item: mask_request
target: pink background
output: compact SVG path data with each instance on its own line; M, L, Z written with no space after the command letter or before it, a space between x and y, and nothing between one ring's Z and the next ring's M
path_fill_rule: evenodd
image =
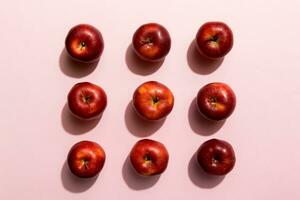
M261 199L300 199L299 181L300 175L299 142L300 82L299 37L300 33L299 14L300 0L271 0L267 1L255 0L200 1L176 0L171 1L155 0L150 1L74 0L70 1L12 0L2 5L0 18L1 30L0 67L1 101L0 106L1 116L0 139L0 200L36 199L61 199L68 200L87 199L91 200L106 199L221 199L225 200L240 199L246 200ZM158 80L170 87L176 97L174 110L164 122L149 124L140 121L128 106L135 88L143 82L150 80ZM84 70L75 70L63 50L65 36L72 26L82 22L91 24L101 29L105 42L105 50L99 63ZM172 48L164 62L154 66L149 70L140 69L141 63L134 57L129 47L133 33L138 26L147 22L159 22L169 30L172 38ZM232 116L224 123L215 124L207 123L198 116L192 103L200 87L212 81L225 81L235 90L237 97L237 107ZM191 43L200 25L208 20L221 20L229 24L234 32L235 40L234 47L222 63L206 63L198 58ZM100 122L83 123L71 117L66 107L66 95L74 83L88 81L101 85L106 90L108 97L108 106ZM169 150L170 162L166 172L158 178L143 179L136 176L130 168L126 159L133 144L144 136L163 142ZM233 171L224 178L211 178L198 171L192 158L199 145L210 138L219 138L227 140L234 146L237 158L237 163ZM79 140L94 140L103 146L108 156L103 170L97 179L87 180L78 180L70 174L65 164L65 160L70 147Z

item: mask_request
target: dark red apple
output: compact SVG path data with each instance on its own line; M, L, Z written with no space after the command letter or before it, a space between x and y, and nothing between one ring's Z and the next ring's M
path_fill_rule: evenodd
M74 85L71 89L68 95L68 105L71 112L78 118L87 120L90 119L95 119L100 118L101 115L105 109L107 104L107 99L106 94L102 88L101 87L91 83L87 82L82 82Z
M106 156L104 151L102 147L98 144L94 142L90 141L82 141L77 143L73 146L69 152L67 161L71 172L75 175L81 178L88 178L96 176L102 169L104 165Z
M92 26L87 24L80 24L76 26L75 26L69 31L65 40L65 46L68 53L72 58L76 60L81 62L88 63L96 62L99 60L104 48L104 42L101 34L99 30Z
M198 50L201 55L207 58L212 59L218 59L224 57L232 48L234 40L233 38L233 34L231 30L228 25L222 22L208 22L204 24L199 28L199 29L196 36L196 45Z
M147 176L157 175L163 173L167 167L169 158L169 155L167 150L163 144L157 141L152 140L148 139L142 139L135 144L130 153L130 160L133 167L140 175Z
M138 114L139 114L144 118L148 120L158 120L164 118L172 111L174 103L174 97L170 89L166 86L161 83L154 81L150 81L142 84L135 90L133 97L133 105Z
M232 147L228 142L221 140L216 139L212 139L203 143L199 148L197 152L197 161L204 171L212 175L225 175L230 172L233 168L236 160L234 151Z
M171 39L169 34L166 28L159 24L155 23L149 23L141 26L137 29L133 36L132 41L133 47L137 55L142 59L148 61L152 61L154 62L159 61L165 58L167 54L168 54L171 47Z
M235 108L236 102L236 97L234 92L233 91L227 84L219 82L213 82L215 83L210 83L201 88L198 93L197 98L197 105L198 109L203 116L208 119L213 120L221 120L225 119L231 115Z

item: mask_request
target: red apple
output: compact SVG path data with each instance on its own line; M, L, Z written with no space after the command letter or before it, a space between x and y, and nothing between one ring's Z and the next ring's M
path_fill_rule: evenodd
M228 142L221 140L216 139L212 139L203 143L199 148L197 152L197 161L204 171L212 175L224 175L230 172L233 168L236 160L234 151L232 147Z
M132 41L133 47L137 55L142 59L148 61L155 61L153 62L159 61L165 58L167 54L168 54L171 47L171 39L169 34L166 28L159 24L155 23L149 23L141 26L137 29L133 36Z
M102 147L98 144L94 142L90 141L82 141L77 143L73 146L69 152L68 157L68 165L72 173L77 176L83 178L88 178L96 176L102 169L104 165L106 156L104 151Z
M174 102L174 97L170 89L166 86L161 83L154 81L150 81L142 84L135 90L133 97L133 103L134 107L138 114L139 114L144 118L148 120L158 120L164 118L170 113L173 108Z
M80 24L76 26L75 26L69 31L65 40L65 46L68 53L72 58L76 60L81 62L88 63L96 62L99 60L104 48L104 42L101 34L99 30L92 26L87 24Z
M106 94L102 88L101 87L91 83L87 82L82 82L74 85L70 91L68 95L68 105L71 112L77 117L81 119L95 119L100 118L101 115L105 109L107 104L107 99Z
M198 93L197 98L197 105L198 109L203 116L208 119L213 120L221 120L225 119L231 115L235 108L236 102L236 97L233 91L227 84L218 82L213 82L215 83L210 83L201 88Z
M199 28L199 29L196 36L196 45L198 50L200 54L207 58L212 59L216 59L224 57L232 48L234 40L233 38L233 34L229 26L222 22L208 22L204 24Z
M152 140L148 139L142 139L135 144L131 151L130 156L130 160L133 167L140 175L146 176L150 176L160 174L164 172L167 167L169 158L169 155L167 150L163 144L157 141Z

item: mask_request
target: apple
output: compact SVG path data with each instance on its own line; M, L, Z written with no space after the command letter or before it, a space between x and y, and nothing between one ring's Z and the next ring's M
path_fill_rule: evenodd
M206 85L199 90L197 97L197 105L198 109L203 116L208 119L213 120L223 120L230 116L234 110L236 105L236 97L234 92L233 91L227 84L219 82L214 82Z
M141 59L152 62L155 62L163 60L169 52L169 51L171 47L171 39L169 34L166 28L159 24L155 23L148 23L139 27L135 32L132 39L133 48L135 52Z
M164 118L172 111L174 103L174 97L170 89L166 86L161 83L154 81L150 81L142 84L136 89L133 95L133 105L138 114L144 118L148 120L159 120Z
M81 178L90 178L96 176L102 169L104 165L106 156L104 151L102 147L98 144L94 142L90 141L82 141L77 143L70 149L67 160L70 171L75 175Z
M200 54L205 57L211 59L218 59L224 57L232 48L234 40L233 38L233 34L229 26L226 24L222 22L207 22L200 27L196 35L196 46Z
M160 174L164 172L167 167L169 158L169 155L167 150L165 146L161 143L157 141L148 139L143 139L139 141L133 146L133 147L130 153L130 160L133 167L137 172L139 174L145 176L151 176Z
M104 91L101 87L91 83L87 82L81 82L76 84L71 88L71 89L68 94L68 103L69 109L71 112L73 114L77 117L81 119L87 120L92 119L96 119L100 118L107 105L107 99L106 94Z
M196 158L198 163L206 173L213 175L225 175L230 172L233 168L235 164L236 160L235 154L232 145L227 142L223 140L216 139L212 139L203 143L198 149Z
M101 34L99 30L92 26L87 24L80 24L75 26L69 31L65 40L65 46L68 53L73 59L84 63L91 63L96 62L99 60L104 48L104 42Z

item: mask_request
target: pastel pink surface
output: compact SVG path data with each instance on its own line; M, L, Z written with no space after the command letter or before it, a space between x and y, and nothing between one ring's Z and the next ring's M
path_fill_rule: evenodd
M263 1L259 0L245 1L232 0L224 1L163 1L159 0L145 1L101 1L97 0L85 1L47 1L30 0L3 2L0 20L1 27L0 70L1 95L0 158L0 199L18 200L23 199L62 199L67 200L88 199L92 200L105 199L213 199L231 200L300 199L299 183L300 175L299 143L300 81L299 39L300 29L298 23L300 2L296 0L280 1ZM166 84L176 96L174 109L165 121L150 125L144 122L137 123L137 119L130 106L132 94L137 86L148 80L155 80ZM163 63L156 64L152 70L143 70L129 47L133 33L140 25L148 22L158 22L167 28L172 38L171 51ZM76 64L69 61L64 50L64 39L70 28L78 23L89 23L100 29L105 42L104 52L99 62L86 70L75 70L71 67ZM212 81L220 81L228 83L236 93L237 99L236 110L225 123L211 124L199 118L192 103L200 87ZM200 25L211 20L220 20L225 22L232 28L235 39L233 49L221 63L209 63L197 59L194 47L191 43ZM108 99L107 107L100 121L83 123L73 118L69 113L65 104L68 91L76 82L89 81L99 85L105 89ZM127 157L133 144L145 135L165 144L170 154L168 169L158 178L144 179L136 176L130 169ZM223 178L213 179L198 172L192 157L201 143L211 138L219 138L230 142L234 148L237 158L236 165L232 172ZM68 152L72 145L81 140L93 140L100 144L105 150L107 158L104 168L97 179L81 181L70 175L65 162Z

